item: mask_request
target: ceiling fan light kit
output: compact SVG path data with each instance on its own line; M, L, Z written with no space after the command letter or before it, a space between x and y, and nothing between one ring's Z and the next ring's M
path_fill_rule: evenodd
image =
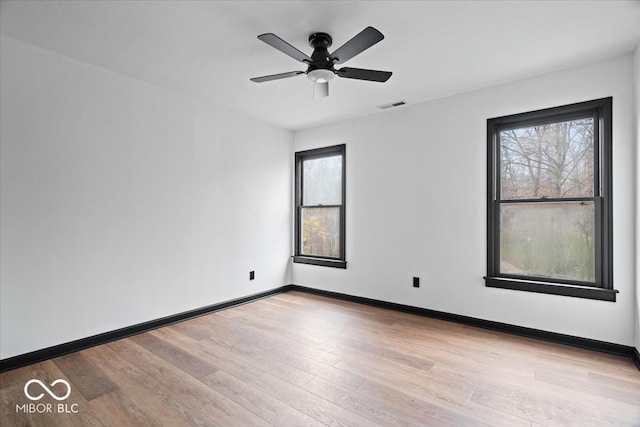
M335 72L330 70L322 69L316 69L308 72L307 75L308 79L315 83L322 83L327 82L331 80L335 77Z
M340 77L378 82L386 82L391 76L392 72L365 69L351 68L346 67L336 70L334 65L345 62L382 40L384 36L376 29L372 27L367 27L331 54L327 50L332 44L332 39L329 34L321 32L314 33L309 36L309 45L315 49L310 57L297 49L274 34L270 33L259 35L259 39L300 62L307 64L307 71L294 71L253 78L249 79L258 83L306 74L308 79L314 83L314 97L316 98L328 96L329 81L336 76Z

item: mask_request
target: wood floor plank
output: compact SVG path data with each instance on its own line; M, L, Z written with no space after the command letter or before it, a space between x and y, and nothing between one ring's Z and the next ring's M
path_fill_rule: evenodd
M593 351L573 348L565 346L557 346L554 348L538 352L538 360L542 363L555 366L561 368L568 365L590 371L598 372L605 375L635 382L640 384L640 378L638 375L638 369L629 359L607 354L603 354Z
M193 341L169 329L154 331L158 334L164 334L165 339L181 343L197 353L200 358L207 357L221 369L234 373L239 366L249 366L256 369L265 370L293 384L301 386L313 378L313 375L294 367L286 365L272 355L266 358L257 356L256 352L239 351L235 346L226 346L212 340Z
M303 386L303 388L317 395L351 411L360 414L378 424L385 426L412 426L421 427L425 425L426 420L423 414L409 413L399 413L396 407L392 406L387 400L379 399L374 399L320 378L316 378Z
M426 395L438 396L449 399L462 400L468 400L473 392L473 387L463 382L441 377L428 372L418 372L404 368L403 366L386 363L379 363L373 358L368 358L363 355L359 357L347 357L335 366L338 368L362 376L383 384L391 385L420 397Z
M82 352L97 365L104 366L106 371L113 381L119 384L120 395L125 394L133 397L141 410L158 420L173 420L174 426L204 426L213 425L213 423L196 410L189 410L176 399L174 395L155 378L147 374L113 351L109 345L87 349Z
M23 387L17 384L13 384L9 386L6 385L0 388L0 425L5 425L19 427L31 425L34 425L34 420L31 414L20 413L16 406L22 404L22 397Z
M280 361L276 356L260 354L260 352L256 351L249 353L234 346L229 348L222 348L215 343L210 342L205 344L213 351L226 359L238 360L242 360L246 361L245 366L253 368L256 370L267 372L287 382L296 386L301 386L305 384L313 378L313 374L300 369L294 366L290 366ZM230 366L224 368L234 374L240 365L236 363Z
M342 340L342 343L347 345L350 350L349 354L352 355L356 353L360 355L365 355L369 358L373 358L380 359L404 368L408 368L420 372L427 372L433 367L434 362L424 357L418 357L406 352L398 351L398 347L393 348L386 346L374 344L365 340L361 336L353 339Z
M245 354L250 354L261 360L269 359L275 356L278 361L288 367L297 369L301 371L306 372L313 377L318 377L326 379L345 387L352 389L356 389L365 380L362 377L354 374L317 361L296 353L290 352L288 347L277 347L261 346L261 341L242 342L242 341L233 346L234 349Z
M623 390L633 394L633 393L637 391L640 386L640 382L638 378L631 376L624 378L613 377L605 374L589 371L587 375L589 383L592 383L611 386L622 391Z
M37 426L61 426L66 427L103 426L107 425L100 414L93 410L73 383L56 365L52 360L42 362L14 370L18 375L7 375L8 381L0 381L4 385L0 390L0 401L2 405L2 411L0 411L0 425L22 425L22 421L27 420L26 425ZM71 388L71 392L68 398L62 402L54 399L45 392L44 397L33 402L26 398L24 390L26 383L32 379L38 379L48 386L54 381L62 379L68 382ZM23 410L19 410L16 405L30 404L47 405L45 411L39 412L27 413ZM59 396L66 392L65 386L59 384L50 389ZM38 385L33 385L29 387L29 394L36 395L44 392ZM11 386L6 387L10 382ZM0 374L4 378L4 374Z
M216 371L218 368L207 360L199 358L191 354L187 351L173 344L158 337L157 331L152 331L147 333L134 336L129 338L134 342L158 355L173 365L178 367L196 378L202 378Z
M205 339L213 340L227 346L233 345L234 344L245 337L245 332L243 323L238 319L231 319L221 316L221 312L210 315L201 317L199 319L205 327L211 331L211 335ZM172 329L180 332L184 335L186 335L185 331L177 329ZM197 340L200 337L190 337Z
M199 318L192 319L172 325L170 326L175 330L186 335L193 339L198 340L206 339L219 334L223 332L207 323L202 317L197 317Z
M107 345L117 354L156 380L166 388L175 400L179 401L189 412L196 411L202 413L213 423L225 426L235 424L250 427L264 427L269 425L251 412L245 409L195 378L184 374L182 370L167 363L161 358L144 348L128 340L121 340Z
M604 405L609 400L626 404L640 408L640 395L634 393L628 388L621 388L614 385L599 383L592 381L586 381L577 379L560 372L555 372L543 370L537 370L535 380L546 383L556 385L563 389L568 393L589 394Z
M81 352L77 352L53 359L53 363L70 379L73 384L75 389L79 391L85 399L89 401L108 393L115 391L119 388L116 384L107 377L100 366L89 363Z
M95 399L89 403L93 409L108 416L107 418L109 425L113 426L132 427L146 426L151 427L164 427L163 420L157 418L146 408L141 405L130 395L122 391L118 390Z
M319 426L323 425L311 417L301 412L287 403L281 401L273 397L271 393L262 390L245 383L237 378L223 371L217 371L216 373L204 378L204 382L214 389L261 417L272 425L277 426L286 423L298 426Z
M531 424L527 418L511 415L510 413L478 405L468 400L453 400L436 395L422 394L417 395L398 387L373 380L368 380L356 390L361 394L372 399L385 401L397 408L396 412L403 415L416 414L419 420L424 420L424 425L441 425L470 426L474 425L498 427L527 427Z
M357 414L347 410L288 382L274 376L268 373L246 371L241 373L241 380L249 385L266 393L300 412L309 416L324 425L338 425L354 427L360 426L365 427L370 427L376 424ZM220 371L207 378L230 377L224 371Z
M577 401L551 393L530 390L523 387L508 385L502 385L493 383L486 387L481 386L476 388L471 398L472 402L525 418L540 423L554 425L606 426L617 427L630 426L637 426L640 418L640 411L630 406L621 412L608 412L606 407L587 405Z
M490 426L494 427L591 426L640 427L640 373L630 359L444 321L298 292L287 292L25 367L0 374L0 426L246 426L253 427L305 425L388 426ZM33 377L48 385L60 378L69 381L72 392L66 403L78 403L78 413L17 413L15 405L26 400L23 387ZM51 396L41 401L55 403Z
M306 335L298 333L292 325L292 322L284 319L266 315L263 313L252 310L251 305L248 304L241 307L243 315L241 321L246 325L250 325L261 331L270 332L277 336L290 339L309 346L314 346L321 347L323 340L314 334Z
M320 346L302 342L296 338L286 337L272 331L263 329L251 323L247 322L241 326L236 325L234 332L237 337L233 342L228 340L220 342L224 345L231 346L240 341L249 342L258 342L262 349L286 348L287 351L297 353L320 362L327 364L333 364L342 359L343 355L325 351L321 348L324 344ZM296 331L306 335L313 333L318 335L318 328L313 331L302 330L296 327ZM208 338L218 341L217 336ZM292 318L287 323L291 323L296 320Z

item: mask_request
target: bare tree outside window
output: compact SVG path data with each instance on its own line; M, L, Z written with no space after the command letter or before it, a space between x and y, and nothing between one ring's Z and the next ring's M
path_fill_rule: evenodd
M594 196L594 137L594 120L590 117L582 119L500 131L501 175L501 199L535 199L543 197L554 198L589 197Z
M340 254L339 249L340 238L339 227L339 208L331 208L319 207L317 208L303 208L302 213L303 226L302 235L302 254L337 258Z

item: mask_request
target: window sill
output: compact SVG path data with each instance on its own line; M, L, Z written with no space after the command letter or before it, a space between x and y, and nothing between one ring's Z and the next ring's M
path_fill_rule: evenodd
M485 277L485 285L489 287L516 290L557 295L590 299L614 302L616 301L617 290L575 285L563 284L517 279L498 277Z
M293 256L293 262L298 263L321 266L332 267L337 268L346 269L346 261L334 259L326 258L320 258L304 256Z

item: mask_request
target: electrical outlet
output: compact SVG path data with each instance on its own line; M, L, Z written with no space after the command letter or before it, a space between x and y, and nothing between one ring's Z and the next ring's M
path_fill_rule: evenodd
M254 280L255 278L255 271L250 271L249 274L249 280Z
M417 288L420 287L420 281L419 277L413 277L413 287Z

